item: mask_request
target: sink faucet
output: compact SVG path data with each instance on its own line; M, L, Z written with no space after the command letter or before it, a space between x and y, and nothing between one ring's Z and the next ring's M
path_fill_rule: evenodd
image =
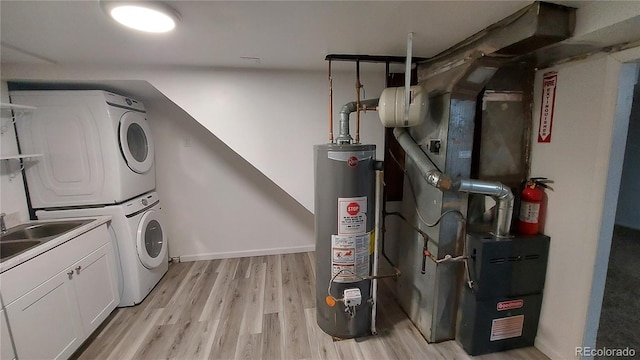
M0 213L0 230L2 234L4 234L8 231L7 230L5 222L5 219L4 219L6 215L5 213Z

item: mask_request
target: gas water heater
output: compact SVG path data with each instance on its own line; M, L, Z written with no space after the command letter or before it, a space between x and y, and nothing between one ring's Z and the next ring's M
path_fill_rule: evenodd
M376 281L378 277L375 270L376 246L376 170L381 170L382 163L376 161L376 146L359 144L357 135L355 144L349 133L349 115L359 109L378 110L382 123L387 126L413 125L420 122L426 113L427 99L421 88L416 86L407 89L411 100L405 112L399 110L405 103L405 93L395 88L385 89L380 99L359 100L344 105L341 111L340 132L335 143L316 145L314 149L315 185L316 292L317 322L320 328L328 334L338 338L350 338L366 336L375 331Z
M331 336L342 338L350 338L368 335L371 322L371 281L370 277L372 265L375 200L375 145L345 144L326 144L314 146L315 180L315 225L316 247L316 294L317 322L321 329Z

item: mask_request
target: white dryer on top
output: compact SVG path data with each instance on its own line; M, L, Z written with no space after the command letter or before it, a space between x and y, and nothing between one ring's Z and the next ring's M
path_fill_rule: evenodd
M94 205L103 205L120 203L155 189L154 146L144 106L141 102L105 91L94 90L66 91L15 91L10 93L12 103L37 107L31 116L20 119L16 124L20 147L23 153L42 153L44 158L25 169L27 184L32 207L36 209Z

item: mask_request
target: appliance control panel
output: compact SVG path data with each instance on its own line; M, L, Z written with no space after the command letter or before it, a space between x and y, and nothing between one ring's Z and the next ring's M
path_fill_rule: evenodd
M156 204L159 200L157 192L150 192L133 199L123 204L124 208L127 215L132 214L145 209Z
M360 305L362 300L361 292L359 288L351 288L349 289L345 289L343 293L344 300L345 306L350 307L352 307Z
M132 98L125 97L120 95L105 91L104 92L105 98L108 105L135 110L141 112L145 112L145 108L142 102L139 101Z

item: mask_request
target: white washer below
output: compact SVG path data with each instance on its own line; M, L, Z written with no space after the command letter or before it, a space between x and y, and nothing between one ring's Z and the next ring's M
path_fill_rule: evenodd
M141 303L168 270L168 248L166 233L163 229L163 220L158 196L156 192L150 192L122 204L99 207L58 210L40 210L35 213L39 219L53 219L77 217L110 215L112 219L108 227L117 245L119 258L120 302L119 307L132 306Z

